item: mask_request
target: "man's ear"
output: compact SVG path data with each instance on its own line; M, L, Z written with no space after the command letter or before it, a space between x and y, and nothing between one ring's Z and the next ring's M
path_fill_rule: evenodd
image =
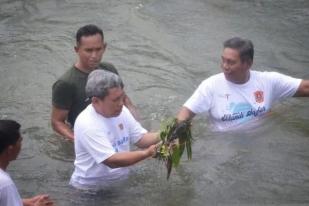
M79 47L78 46L74 46L74 51L77 53L79 49Z
M103 44L103 49L104 53L107 47L107 43L105 41Z
M246 66L247 64L247 69L250 69L253 63L253 60L249 59L245 61Z
M91 101L93 104L97 104L99 100L99 98L94 96L95 97L91 97Z
M5 151L9 157L10 156L13 154L14 149L14 145L9 145L5 150Z
M250 60L250 68L252 66L253 62L254 61L250 59L249 62Z

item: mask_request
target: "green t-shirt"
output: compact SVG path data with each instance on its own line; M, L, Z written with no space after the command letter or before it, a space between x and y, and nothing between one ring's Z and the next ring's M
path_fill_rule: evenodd
M73 126L76 118L81 111L85 109L90 102L90 100L86 101L85 87L87 82L87 80L89 73L85 73L81 71L74 66L73 66L65 73L53 84L52 89L52 103L55 107L60 109L69 110L68 117L67 121ZM112 64L106 63L101 63L98 68L99 69L110 71L116 74L118 74L117 70Z

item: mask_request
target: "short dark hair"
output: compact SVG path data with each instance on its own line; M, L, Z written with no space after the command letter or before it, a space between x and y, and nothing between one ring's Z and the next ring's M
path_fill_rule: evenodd
M119 87L123 89L124 85L122 79L116 74L112 72L103 70L101 69L96 69L89 74L86 85L85 89L86 95L89 98L94 97L98 97L102 99L104 99L109 93L108 94L109 89L117 87Z
M20 124L13 120L0 120L0 155L8 146L16 144L18 140L20 137L20 132L19 130L21 126Z
M92 36L98 34L100 34L102 38L103 41L104 39L104 35L102 29L101 30L98 26L91 24L87 25L86 25L78 29L77 33L76 34L76 43L79 44L80 44L81 38L84 36Z
M253 61L254 53L254 47L252 41L247 39L243 39L239 37L235 37L225 41L223 44L224 48L229 48L236 49L239 53L241 61L246 61L250 60Z

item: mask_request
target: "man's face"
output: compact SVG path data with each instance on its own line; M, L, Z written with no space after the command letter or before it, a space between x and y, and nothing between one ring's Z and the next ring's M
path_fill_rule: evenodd
M97 98L97 104L99 112L100 113L105 117L109 118L110 117L115 117L119 115L121 113L124 102L125 94L122 88L120 87L117 87L109 89L108 95L103 99Z
M80 62L84 70L85 69L94 69L98 66L101 61L104 52L106 47L106 45L100 34L94 34L96 35L88 36L82 36L80 40L80 42L75 48L75 50L79 57Z
M249 69L251 65L252 64L247 61L241 61L241 59L239 53L236 49L228 48L224 48L221 58L221 68L227 80L228 80L235 83L243 83L247 81Z

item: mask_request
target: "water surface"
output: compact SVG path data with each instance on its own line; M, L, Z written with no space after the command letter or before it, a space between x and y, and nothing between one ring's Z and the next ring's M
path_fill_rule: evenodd
M117 67L126 84L126 91L140 111L143 125L150 130L159 129L159 122L164 118L175 115L180 107L202 80L213 74L220 72L219 64L223 41L234 36L249 38L255 43L255 56L254 69L277 71L300 78L309 78L308 70L309 66L309 0L282 1L255 0L248 1L238 0L193 0L189 1L173 0L130 0L126 1L72 0L0 0L0 87L1 91L0 106L0 118L12 118L22 123L24 136L23 149L18 160L10 165L9 170L23 197L47 192L60 205L178 205L276 205L309 204L309 121L308 102L307 98L291 99L277 104L272 115L256 130L222 134L209 132L204 117L199 116L194 120L193 133L195 138L192 161L182 160L180 167L173 171L170 180L166 181L166 172L164 166L153 158L133 166L130 178L121 186L112 188L97 195L79 195L67 185L73 169L74 153L72 144L54 134L50 125L51 85L75 60L74 47L74 34L79 27L89 23L96 24L103 28L108 46L103 60L111 62Z

